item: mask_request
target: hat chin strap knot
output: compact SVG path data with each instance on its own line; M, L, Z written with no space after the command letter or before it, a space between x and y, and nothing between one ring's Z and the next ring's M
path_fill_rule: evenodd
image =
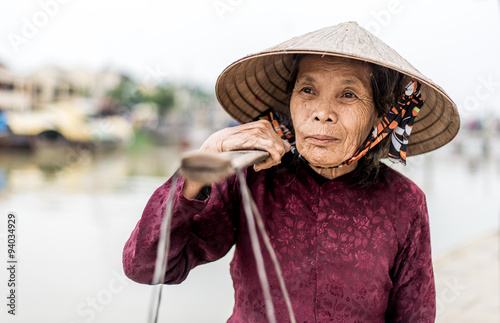
M333 169L341 167L340 165L327 167L314 165L312 164L304 157L298 152L298 150L294 144L291 148L291 152L301 160L303 161L312 167L320 169Z
M295 144L295 139L292 134L273 114L272 110L268 110L256 119L263 119L271 122L275 130L282 139L288 141L292 147L290 152L314 168L325 169L329 169L340 168L354 163L366 155L368 151L374 147L390 134L391 140L388 156L389 160L395 163L399 162L406 166L406 150L415 119L424 103L420 91L421 85L417 80L413 79L406 87L405 91L397 102L369 135L355 155L337 166L327 167L313 165L306 160L298 151Z

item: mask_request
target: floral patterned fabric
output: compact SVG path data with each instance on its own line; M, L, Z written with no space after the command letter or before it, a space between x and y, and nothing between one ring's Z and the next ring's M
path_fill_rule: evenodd
M293 173L280 166L256 173L250 167L245 173L250 190L263 217L267 231L280 263L297 322L434 322L435 310L435 295L431 256L428 218L424 194L416 185L392 169L382 165L380 183L367 188L354 188L347 185L348 174L333 180L324 179L305 166ZM254 261L240 194L239 184L234 176L217 185L213 185L209 197L203 201L186 199L182 194L183 178L175 191L171 244L165 281L168 285L181 283L195 266L222 258L235 243L235 251L230 270L235 290L235 302L234 311L228 322L266 322L266 312ZM172 191L169 180L155 192L148 202L141 218L124 248L123 263L126 276L140 283L149 284L153 275L160 226L168 194ZM269 255L264 249L263 254L278 322L290 322L288 314Z

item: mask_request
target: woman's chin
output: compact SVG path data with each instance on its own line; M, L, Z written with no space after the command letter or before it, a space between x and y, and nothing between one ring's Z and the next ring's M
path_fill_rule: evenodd
M339 150L336 146L334 150L333 147L325 147L313 145L305 145L301 147L297 147L299 152L309 163L310 165L324 167L334 167L339 165L344 162L347 158L344 156L348 154L338 154Z
M345 161L343 160L337 156L332 156L326 155L322 156L314 155L306 155L308 154L302 156L307 160L309 164L313 166L326 167L333 167L337 166L343 162Z

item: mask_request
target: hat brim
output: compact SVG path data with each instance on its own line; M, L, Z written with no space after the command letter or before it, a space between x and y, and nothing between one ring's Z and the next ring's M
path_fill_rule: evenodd
M343 51L308 49L294 49L293 45L301 39L307 41L322 30L302 36L281 44L263 52L245 57L233 63L224 70L219 77L216 84L216 95L223 108L236 120L241 123L251 122L263 112L271 108L278 112L289 113L287 87L291 77L294 54L306 54L341 57L353 59L380 65L397 71L411 78L415 78L422 83L421 93L424 103L415 121L407 149L407 156L417 155L434 150L451 141L457 135L460 125L460 120L456 106L449 96L441 88L419 72L391 48L357 25L354 26L362 30L382 44L377 43L375 47L378 51L367 53L365 48L361 48L360 55L352 54L356 49L347 49L343 46ZM301 44L299 46L311 46Z

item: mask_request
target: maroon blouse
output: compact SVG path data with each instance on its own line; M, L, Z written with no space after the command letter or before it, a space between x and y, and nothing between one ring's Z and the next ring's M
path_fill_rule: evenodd
M347 185L349 174L333 180L318 180L312 170L303 168L293 173L278 167L256 173L250 168L245 173L250 190L261 213L268 233L280 263L297 322L435 322L435 294L430 245L429 225L425 197L423 193L414 183L390 168L383 165L380 172L381 182L369 188L354 188ZM219 184L213 186L209 197L203 201L185 199L182 194L183 178L179 178L179 184L175 193L171 243L165 284L180 284L195 266L222 258L236 243L234 256L230 268L235 290L235 307L229 322L266 322L266 312L252 252L238 181L234 176ZM153 276L160 225L171 184L170 180L155 191L149 201L141 218L124 248L123 263L126 275L134 281L149 284ZM269 255L264 249L263 254L278 322L289 322L288 314Z

